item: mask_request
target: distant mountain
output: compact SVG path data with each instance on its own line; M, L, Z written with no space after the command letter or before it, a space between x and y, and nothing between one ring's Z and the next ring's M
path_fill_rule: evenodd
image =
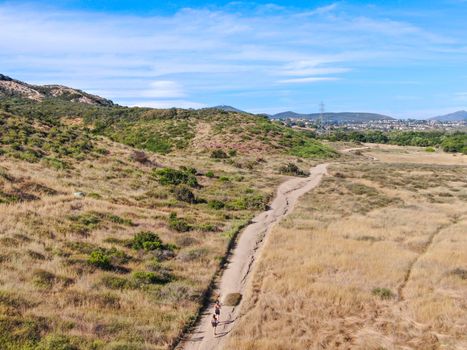
M389 116L373 113L350 112L346 112L334 113L329 112L327 113L323 113L323 120L329 122L342 122L357 121L384 120L394 120L395 118ZM276 119L301 118L312 120L316 120L320 118L321 114L320 113L304 114L297 113L290 111L283 112L271 116L271 118Z
M6 97L23 98L37 101L41 101L47 98L64 100L74 102L78 102L92 105L111 106L115 103L110 100L75 89L60 85L33 85L17 80L11 78L0 73L0 97Z
M219 106L209 107L211 108L220 110L228 112L233 112L244 113L248 113L244 111L231 106L225 105L217 105Z
M456 112L444 115L431 118L430 119L430 120L443 121L467 121L467 111L462 110Z

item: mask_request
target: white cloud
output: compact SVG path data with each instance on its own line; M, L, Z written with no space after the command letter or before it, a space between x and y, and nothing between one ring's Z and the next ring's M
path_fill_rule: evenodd
M333 11L337 8L338 4L336 3L332 3L332 4L325 6L319 7L313 10L309 11L302 12L298 14L298 17L314 16L318 15L322 15Z
M334 81L339 79L335 77L305 77L303 78L296 78L290 79L280 80L277 82L284 84L294 84L299 83L297 84L306 83L312 83L326 81Z
M467 101L467 92L459 92L455 94L455 99L458 100L463 101Z
M195 109L207 107L207 105L202 103L190 101L182 100L158 100L156 101L148 101L132 102L131 106L138 107L142 107L159 108L163 109L175 107L182 108L193 108Z
M141 96L151 98L176 98L185 97L186 95L183 90L180 84L176 82L172 81L160 80L162 81L155 81L150 83L150 89L142 91Z

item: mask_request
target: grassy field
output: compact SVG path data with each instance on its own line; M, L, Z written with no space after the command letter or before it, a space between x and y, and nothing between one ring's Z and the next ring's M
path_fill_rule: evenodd
M179 115L166 120L160 111L152 115L107 124L103 129L79 116L58 117L35 103L24 117L0 110L0 348L8 350L31 349L167 349L196 316L205 292L218 268L232 237L258 212L264 210L276 187L284 177L280 170L291 162L306 171L316 160L307 158L316 150L315 158L333 155L333 151L306 136L259 118L233 115L234 121L221 122L230 115L197 116L195 112L187 119ZM243 132L250 133L257 148L244 149L233 142L239 137L232 129L234 125ZM305 159L295 155L296 147L305 147ZM233 143L212 144L227 139ZM152 137L160 143L146 143ZM172 142L162 148L165 138Z
M272 231L264 247L252 278L252 284L243 304L244 312L232 334L226 349L376 349L467 349L467 237L467 181L466 156L434 152L430 153L421 148L405 148L390 146L380 146L367 151L361 151L330 167L328 176L318 188L305 196L292 214Z

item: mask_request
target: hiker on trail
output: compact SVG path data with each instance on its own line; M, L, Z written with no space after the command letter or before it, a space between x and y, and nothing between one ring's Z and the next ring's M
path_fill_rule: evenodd
M211 320L211 323L214 331L214 335L216 335L216 330L218 323L218 316L215 314L213 314L213 316Z
M219 318L220 316L220 314L221 304L218 298L215 303L215 313Z

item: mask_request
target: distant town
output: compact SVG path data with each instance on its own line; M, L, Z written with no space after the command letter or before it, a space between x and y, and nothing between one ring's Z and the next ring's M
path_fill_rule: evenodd
M295 128L300 128L313 129L318 132L323 131L335 130L335 129L351 131L363 131L367 130L390 131L467 131L467 121L448 121L426 120L407 119L407 120L396 119L378 120L356 121L330 121L310 120L306 118L288 118L280 121L282 124Z

